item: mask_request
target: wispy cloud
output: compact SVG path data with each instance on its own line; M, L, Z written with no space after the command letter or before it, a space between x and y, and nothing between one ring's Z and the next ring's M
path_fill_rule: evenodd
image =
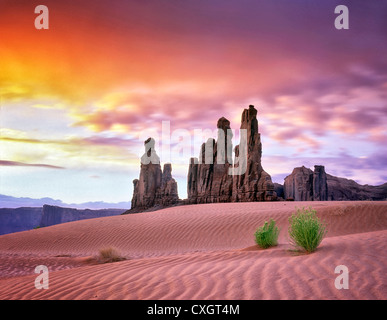
M0 160L0 166L17 166L32 167L36 167L52 169L65 169L65 167L58 166L45 164L33 164L20 162L14 161L4 160Z

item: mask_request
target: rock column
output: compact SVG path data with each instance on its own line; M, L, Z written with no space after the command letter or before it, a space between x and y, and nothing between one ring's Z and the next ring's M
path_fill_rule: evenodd
M145 209L150 208L156 205L163 206L167 206L178 202L179 198L178 199L177 183L172 177L171 173L172 169L171 164L165 164L163 173L161 170L160 159L154 148L155 142L153 138L149 138L144 142L145 152L141 158L141 166L139 179L133 180L133 186L134 188L131 209Z

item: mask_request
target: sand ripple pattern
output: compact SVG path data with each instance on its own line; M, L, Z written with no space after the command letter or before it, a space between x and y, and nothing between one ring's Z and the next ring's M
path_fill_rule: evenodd
M0 299L387 299L387 256L385 248L387 241L387 202L321 202L299 203L269 203L206 204L170 208L155 212L78 221L35 230L0 236ZM318 250L310 255L296 254L290 250L286 237L289 217L296 206L315 207L319 216L327 222L329 231ZM269 218L274 218L282 229L278 247L267 250L256 249L253 235L256 228ZM120 262L100 265L86 265L81 258L95 254L100 247L108 245L118 248L128 260ZM38 264L46 264L50 271L50 288L46 290L35 290L33 267ZM346 265L350 271L348 291L335 289L334 281L338 275L333 271L337 265Z

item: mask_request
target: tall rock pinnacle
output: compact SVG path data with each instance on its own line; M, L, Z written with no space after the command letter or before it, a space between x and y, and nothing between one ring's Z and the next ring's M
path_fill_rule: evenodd
M247 201L267 201L276 200L277 196L274 190L274 185L269 174L263 170L261 163L262 151L262 146L260 134L258 129L257 112L253 105L249 105L249 109L244 109L241 119L241 124L240 129L247 130L245 135L241 130L241 138L240 145L236 147L235 155L240 158L239 162L236 166L243 164L245 167L241 172L241 174L234 175L233 179L232 202Z

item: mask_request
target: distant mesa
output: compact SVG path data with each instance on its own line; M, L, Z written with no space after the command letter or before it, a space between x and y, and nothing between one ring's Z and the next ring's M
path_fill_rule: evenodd
M45 227L58 224L75 221L87 219L97 218L122 214L124 210L120 209L101 209L97 210L83 209L83 210L72 208L66 208L55 206L48 205L44 205L43 207L41 220L39 226L40 227Z
M22 207L18 208L0 208L0 235L17 232L33 229L40 226L42 215L42 207Z
M124 213L131 202L110 203L102 202L90 202L78 204L70 204L64 203L60 200L56 200L49 198L34 199L30 198L18 198L0 194L0 235L5 234L29 230L42 227L71 221L95 218L100 217L118 215Z
M43 207L32 207L10 208L0 208L0 235L39 228L73 221L111 216L122 214L125 209L100 209L98 210L67 208L49 205L43 205Z

